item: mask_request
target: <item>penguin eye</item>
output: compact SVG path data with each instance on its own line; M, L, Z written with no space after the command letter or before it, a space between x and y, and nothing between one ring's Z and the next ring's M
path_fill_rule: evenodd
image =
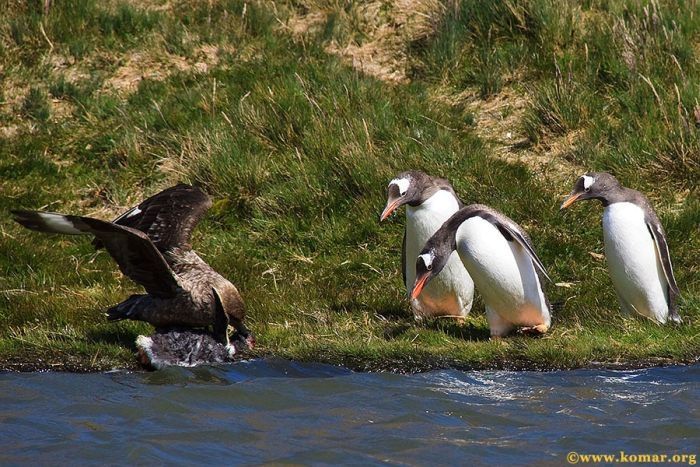
M430 271L433 269L433 268L432 264L428 264L430 265L427 265L427 270Z
M588 175L584 175L581 179L585 194L586 193L588 193L595 182L596 181L594 177Z

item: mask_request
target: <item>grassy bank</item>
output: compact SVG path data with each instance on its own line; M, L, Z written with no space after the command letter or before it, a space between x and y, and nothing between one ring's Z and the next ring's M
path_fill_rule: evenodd
M408 371L448 365L460 367L569 368L595 363L632 365L695 361L700 355L700 204L697 191L700 169L698 122L700 13L695 3L575 2L546 1L427 3L414 5L420 17L404 16L396 3L278 2L70 2L56 1L46 13L41 2L4 1L7 20L0 24L0 259L0 367L91 369L134 366L134 337L151 329L139 323L108 323L101 311L138 290L104 252L95 253L86 239L47 236L26 231L9 221L9 208L39 208L109 218L177 180L200 184L214 197L214 207L194 235L195 249L242 290L259 346L258 354L345 364L354 368ZM401 218L379 225L387 181L409 167L449 178L465 202L484 202L504 212L527 228L554 282L547 292L556 305L553 331L541 340L515 336L504 342L490 342L480 300L464 327L443 320L415 323L409 313L400 274ZM641 319L621 317L603 258L599 207L587 203L560 215L557 206L584 169L612 170L624 183L648 193L666 228L679 286L684 325L661 327Z

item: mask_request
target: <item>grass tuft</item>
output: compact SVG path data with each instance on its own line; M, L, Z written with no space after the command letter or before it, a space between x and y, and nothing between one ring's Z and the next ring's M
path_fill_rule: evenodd
M25 98L22 106L22 110L26 117L42 122L44 122L50 118L50 108L48 102L48 98L45 92L38 88L32 87Z

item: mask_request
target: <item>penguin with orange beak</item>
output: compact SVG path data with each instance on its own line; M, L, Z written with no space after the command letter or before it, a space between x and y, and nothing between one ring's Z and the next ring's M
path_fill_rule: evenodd
M389 182L387 189L387 202L379 221L384 221L401 206L406 205L406 219L402 251L402 270L405 287L410 291L415 279L414 261L425 243L462 204L450 183L444 179L430 176L420 171L407 171L399 174ZM453 317L460 321L464 320L472 307L474 288L473 281L455 253L449 257L441 273L418 295L411 297L410 304L416 318L443 316Z
M576 201L598 199L604 207L602 220L605 254L609 272L623 311L630 313L637 313L662 324L668 321L681 322L678 306L679 291L672 267L667 238L660 221L648 200L642 193L622 186L614 176L605 172L589 172L576 179L573 190L560 207L564 210Z
M529 237L520 226L503 214L487 206L477 204L462 208L449 218L426 243L415 261L416 278L411 293L412 298L418 297L442 272L451 257L456 253L470 275L485 304L487 321L493 338L503 337L519 326L526 333L541 334L547 332L551 324L550 306L544 292L540 275L548 279L544 267L536 254Z

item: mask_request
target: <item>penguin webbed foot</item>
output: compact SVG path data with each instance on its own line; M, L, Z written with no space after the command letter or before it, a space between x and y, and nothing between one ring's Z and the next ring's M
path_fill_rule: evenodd
M668 318L668 322L672 324L677 325L683 324L683 321L680 315L676 312L673 312L669 314Z
M533 326L523 327L519 329L520 334L533 337L540 337L547 333L549 326L545 324L541 324Z

